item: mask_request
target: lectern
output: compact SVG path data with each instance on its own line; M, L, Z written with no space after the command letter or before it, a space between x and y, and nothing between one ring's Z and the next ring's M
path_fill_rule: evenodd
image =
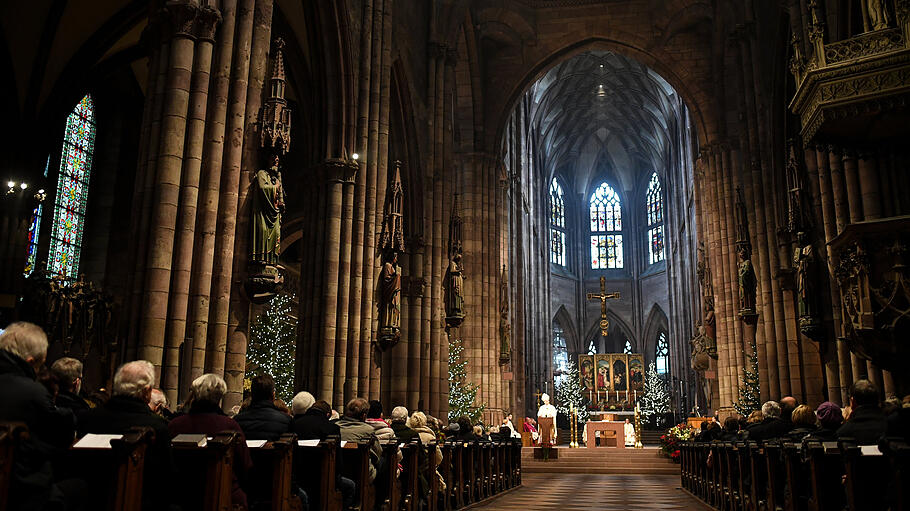
M554 418L550 417L538 417L539 432L540 436L539 441L541 447L547 447L551 446L554 432Z

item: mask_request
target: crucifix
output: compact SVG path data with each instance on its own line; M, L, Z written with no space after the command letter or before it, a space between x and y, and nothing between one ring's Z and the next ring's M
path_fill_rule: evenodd
M601 276L600 279L600 293L587 293L587 299L592 300L599 299L601 303L601 313L600 328L602 336L607 337L608 333L609 322L606 315L606 299L620 299L620 293L618 292L607 294L605 287L605 277Z

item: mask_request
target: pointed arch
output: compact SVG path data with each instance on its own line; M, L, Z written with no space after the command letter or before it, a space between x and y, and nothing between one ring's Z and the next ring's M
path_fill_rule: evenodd
M668 317L659 304L654 303L651 307L646 321L641 344L641 348L647 362L656 361L656 357L659 337L662 332L665 337L668 350L670 349L669 328ZM670 355L668 351L668 370L674 370L669 365Z
M611 310L607 310L607 318L609 322L609 336L612 338L615 333L619 332L618 338L622 339L627 339L631 341L634 349L637 343L632 333L633 331L627 323ZM599 351L604 352L605 347L600 337L600 315L598 314L592 317L583 337L586 348L592 339L596 341ZM614 352L622 352L624 346L621 343L618 347L614 347Z
M575 328L575 322L563 304L553 316L553 322L559 322L563 329L566 339L566 344L567 348L570 353L579 353L587 349L587 346L582 346L582 343Z

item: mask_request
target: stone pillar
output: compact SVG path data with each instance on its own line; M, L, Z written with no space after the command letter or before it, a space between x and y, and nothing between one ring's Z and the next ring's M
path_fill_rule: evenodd
M198 10L197 6L188 1L168 2L166 9L170 18L172 33L169 54L161 124L162 136L157 151L158 155L150 227L150 242L145 271L145 285L142 302L140 337L140 357L151 361L160 372L163 360L171 267L184 148L186 123L194 56L195 40L193 28Z
M197 39L189 102L189 106L179 203L179 214L173 256L167 329L165 338L167 350L165 355L164 374L161 385L171 403L178 402L178 384L181 361L179 348L186 336L186 324L197 207L197 201L202 160L210 77L215 30L222 16L216 9L207 6L199 9L195 22L194 31Z

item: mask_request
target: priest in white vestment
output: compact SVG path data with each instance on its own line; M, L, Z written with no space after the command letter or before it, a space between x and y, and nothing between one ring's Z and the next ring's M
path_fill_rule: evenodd
M634 447L636 442L636 438L634 425L630 423L629 419L625 420L624 428L625 446L630 447Z

